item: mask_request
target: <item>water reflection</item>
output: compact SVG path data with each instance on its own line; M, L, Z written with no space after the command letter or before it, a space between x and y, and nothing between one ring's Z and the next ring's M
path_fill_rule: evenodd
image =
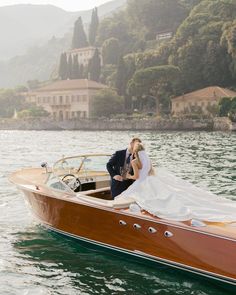
M14 261L19 273L23 275L32 285L28 286L27 291L38 284L45 290L53 292L52 294L179 294L224 295L225 290L220 288L216 283L194 276L185 273L162 265L146 262L140 259L136 259L99 248L73 240L47 230L42 227L38 226L28 228L23 232L16 233L13 245L15 253Z

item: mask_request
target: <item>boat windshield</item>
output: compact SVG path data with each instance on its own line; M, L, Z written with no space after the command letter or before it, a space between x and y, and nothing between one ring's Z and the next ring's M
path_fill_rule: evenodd
M50 175L46 182L46 185L50 188L56 191L71 193L73 193L73 192L63 181L62 182L60 178L53 174L50 174Z
M93 190L99 189L103 187L108 187L110 182L110 178L106 168L106 163L109 161L110 155L104 154L94 154L90 155L83 155L71 157L65 157L61 159L55 163L52 169L52 173L53 177L46 184L55 190L59 190L64 191L66 186L70 190L74 192Z
M61 178L64 175L72 174L73 175L86 176L90 176L90 175L95 173L96 175L100 174L101 175L107 175L106 164L108 161L110 157L110 155L104 154L98 154L94 155L86 155L71 157L65 157L56 162L53 167L53 173Z

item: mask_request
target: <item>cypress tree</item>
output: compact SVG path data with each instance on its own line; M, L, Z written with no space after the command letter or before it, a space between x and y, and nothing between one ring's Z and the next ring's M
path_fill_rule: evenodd
M73 56L72 72L72 79L79 79L79 65L78 60L78 56L77 54Z
M80 16L75 23L74 25L74 29L72 41L72 49L78 48L82 48L88 46L88 43L86 35L83 26L82 19Z
M73 73L72 70L73 72L72 68L73 66L72 61L72 57L73 56L69 55L68 62L68 74L67 78L72 79L73 79Z
M120 57L118 64L117 73L116 82L116 86L118 95L123 96L126 94L126 88L127 80L126 82L127 74L126 68L123 57Z
M102 46L102 55L104 64L113 64L117 65L119 61L119 58L121 54L120 44L118 39L114 38L110 38L105 41Z
M81 79L85 78L84 77L84 65L82 64L80 65L79 66L79 74L78 78Z
M97 8L94 8L92 12L91 21L89 28L89 44L92 46L96 45L95 44L96 38L99 22L99 20L97 12Z
M67 58L66 53L62 53L60 57L59 72L58 70L59 77L63 80L67 79L68 66L67 62Z
M96 49L93 56L90 60L88 66L88 75L90 75L90 77L89 78L94 81L99 81L99 79L101 71L101 60L100 58L98 49L96 47Z

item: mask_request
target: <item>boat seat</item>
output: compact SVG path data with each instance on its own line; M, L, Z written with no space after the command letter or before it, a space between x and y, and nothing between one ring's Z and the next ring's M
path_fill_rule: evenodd
M84 191L79 192L79 194L86 195L90 195L96 193L109 191L110 189L110 187L106 187L102 188L96 189Z
M83 195L81 192L77 194L77 197L78 199L90 204L98 205L111 208L118 209L129 208L130 205L134 203L135 203L135 200L133 198L127 197L120 198L113 200L108 200L100 199L90 196L89 196L83 192ZM98 190L91 190L97 192ZM102 189L98 189L100 190Z

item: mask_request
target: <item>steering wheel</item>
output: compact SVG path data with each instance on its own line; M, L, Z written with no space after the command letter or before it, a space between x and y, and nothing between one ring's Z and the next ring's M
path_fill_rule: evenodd
M82 187L81 185L81 181L76 176L72 174L67 174L63 176L62 181L74 191L76 192L81 191Z

